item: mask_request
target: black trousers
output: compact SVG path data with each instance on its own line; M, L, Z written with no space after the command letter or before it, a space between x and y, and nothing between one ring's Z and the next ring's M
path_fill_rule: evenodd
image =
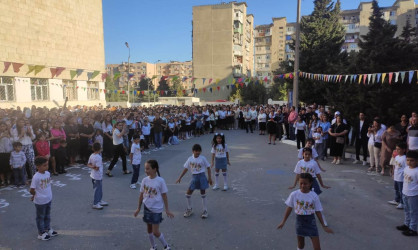
M297 130L297 136L296 134L297 140L297 149L300 149L301 147L300 148L300 143L302 144L302 148L303 148L305 147L305 132L302 130Z
M126 158L126 156L125 151L123 147L123 142L122 144L116 145L114 145L114 154L113 159L109 166L108 170L110 171L113 169L117 162L119 158L120 157L121 157L123 166L123 171L127 171Z
M247 133L248 133L248 129L249 127L252 134L253 132L253 130L252 121L246 121L245 124L245 128Z
M368 145L368 138L360 139L356 138L355 142L356 154L356 160L360 160L360 153L361 147L363 150L363 161L367 161Z

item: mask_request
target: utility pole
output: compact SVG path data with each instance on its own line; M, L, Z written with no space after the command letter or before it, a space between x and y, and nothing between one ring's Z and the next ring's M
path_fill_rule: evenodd
M129 81L130 65L130 48L128 42L125 42L126 47L127 47L129 52L128 57L128 61L127 76L128 94L127 92L128 101L128 105L129 107L130 97L130 86Z
M300 39L300 20L301 4L301 0L298 0L297 7L297 12L296 33L295 52L294 69L293 90L293 106L295 106L296 110L297 113L298 111L298 106L299 100L298 96L299 74L299 69Z

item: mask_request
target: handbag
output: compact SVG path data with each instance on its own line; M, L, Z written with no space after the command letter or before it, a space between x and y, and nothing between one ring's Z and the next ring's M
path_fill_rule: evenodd
M345 142L345 141L344 137L336 137L336 143L340 144L344 144Z
M374 142L374 147L379 148L383 147L382 146L382 143L378 142Z

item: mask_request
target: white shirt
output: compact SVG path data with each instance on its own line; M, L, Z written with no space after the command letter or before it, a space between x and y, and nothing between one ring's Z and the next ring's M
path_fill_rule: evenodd
M13 168L17 168L24 167L24 164L25 166L27 160L25 155L23 151L15 152L17 151L12 151L10 155L10 164Z
M161 194L169 192L165 183L164 179L158 176L152 179L148 176L149 177L146 177L142 180L141 185L140 192L143 193L143 202L146 207L152 212L155 213L159 213L163 212L164 208L164 204L163 199Z
M404 180L402 193L407 196L418 196L418 167L412 168L411 168L408 166L406 166L404 170Z
M294 209L295 214L300 215L311 215L318 211L322 211L323 210L318 196L315 192L311 191L308 193L304 193L299 190L296 190L291 193L285 202L285 204L289 207L295 208Z
M144 124L142 127L142 131L143 135L150 135L150 133L151 127L149 123L146 125Z
M256 120L257 118L257 111L255 110L251 110L249 111L251 115L251 120Z
M306 126L306 124L303 120L302 122L295 122L295 128L298 130L304 130Z
M42 174L39 172L35 172L37 173L33 176L30 188L36 189L35 190L34 203L38 205L43 205L48 203L53 200L52 199L52 195L51 182L50 174L48 171L44 171L46 172Z
M401 156L399 155L395 157L394 170L394 181L401 182L405 181L404 180L404 176L403 173L406 166L406 157L405 155Z
M382 138L381 138L383 133L385 132L386 128L381 127L381 129L379 129L376 133L375 135L374 133L374 142L378 142L380 143L382 142Z
M211 153L216 155L214 156L217 158L225 158L227 157L226 153L229 152L227 145L228 144L225 144L225 148L221 145L223 144L218 144L214 147L212 147L211 152Z
M121 133L116 127L113 132L113 143L114 145L118 145L123 143L123 135L122 137L118 137Z
M131 147L132 159L132 164L137 165L139 165L141 162L141 149L140 144L133 143Z
M184 165L184 168L189 168L192 174L197 174L204 173L206 169L206 168L210 167L210 165L206 158L204 156L200 155L196 159L193 155L188 158Z
M322 133L313 133L313 138L317 138L319 139L315 139L315 144L323 143L323 138L321 134Z
M219 119L225 119L226 115L226 112L225 112L221 110L218 111Z
M153 122L155 120L155 116L150 116L152 115L148 116L148 120L149 122Z
M321 172L318 165L316 161L312 160L311 160L307 162L306 161L302 159L296 164L295 168L294 173L298 174L305 173L309 173L315 178L317 174L320 174Z
M266 122L266 117L267 117L265 113L261 113L263 114L259 114L258 117L258 122Z
M316 159L318 156L318 154L315 148L314 147L310 148L312 149L312 159ZM303 159L303 148L299 149L298 155L298 159Z
M102 124L102 129L104 133L110 133L111 135L113 128L113 127L111 123L106 125L106 124L104 121Z
M97 170L92 169L90 173L90 177L95 180L102 180L103 173L103 169L102 158L100 154L98 154L94 153L90 155L88 162L88 164L90 164L96 167L99 167L99 169Z

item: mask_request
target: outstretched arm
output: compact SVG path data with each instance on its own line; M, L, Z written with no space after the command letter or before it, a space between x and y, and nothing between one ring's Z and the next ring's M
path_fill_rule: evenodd
M299 180L300 174L297 174L295 178L294 185L289 187L289 189L292 189L296 187L297 183Z
M322 178L320 174L318 174L316 175L319 182L321 186L322 187L327 189L332 188L323 184Z
M277 229L282 229L291 213L292 209L291 207L287 207L285 211L284 217L282 221L278 226Z
M315 213L317 216L317 217L321 224L325 232L329 233L333 233L331 234L335 233L326 225L325 226L324 220L322 216L322 213L320 211L316 211Z
M173 218L174 216L174 214L169 211L168 204L167 194L165 193L163 193L162 196L166 213L169 218Z
M184 169L181 174L179 178L177 179L176 184L180 183L182 178L186 173L188 170L189 169L185 168Z

